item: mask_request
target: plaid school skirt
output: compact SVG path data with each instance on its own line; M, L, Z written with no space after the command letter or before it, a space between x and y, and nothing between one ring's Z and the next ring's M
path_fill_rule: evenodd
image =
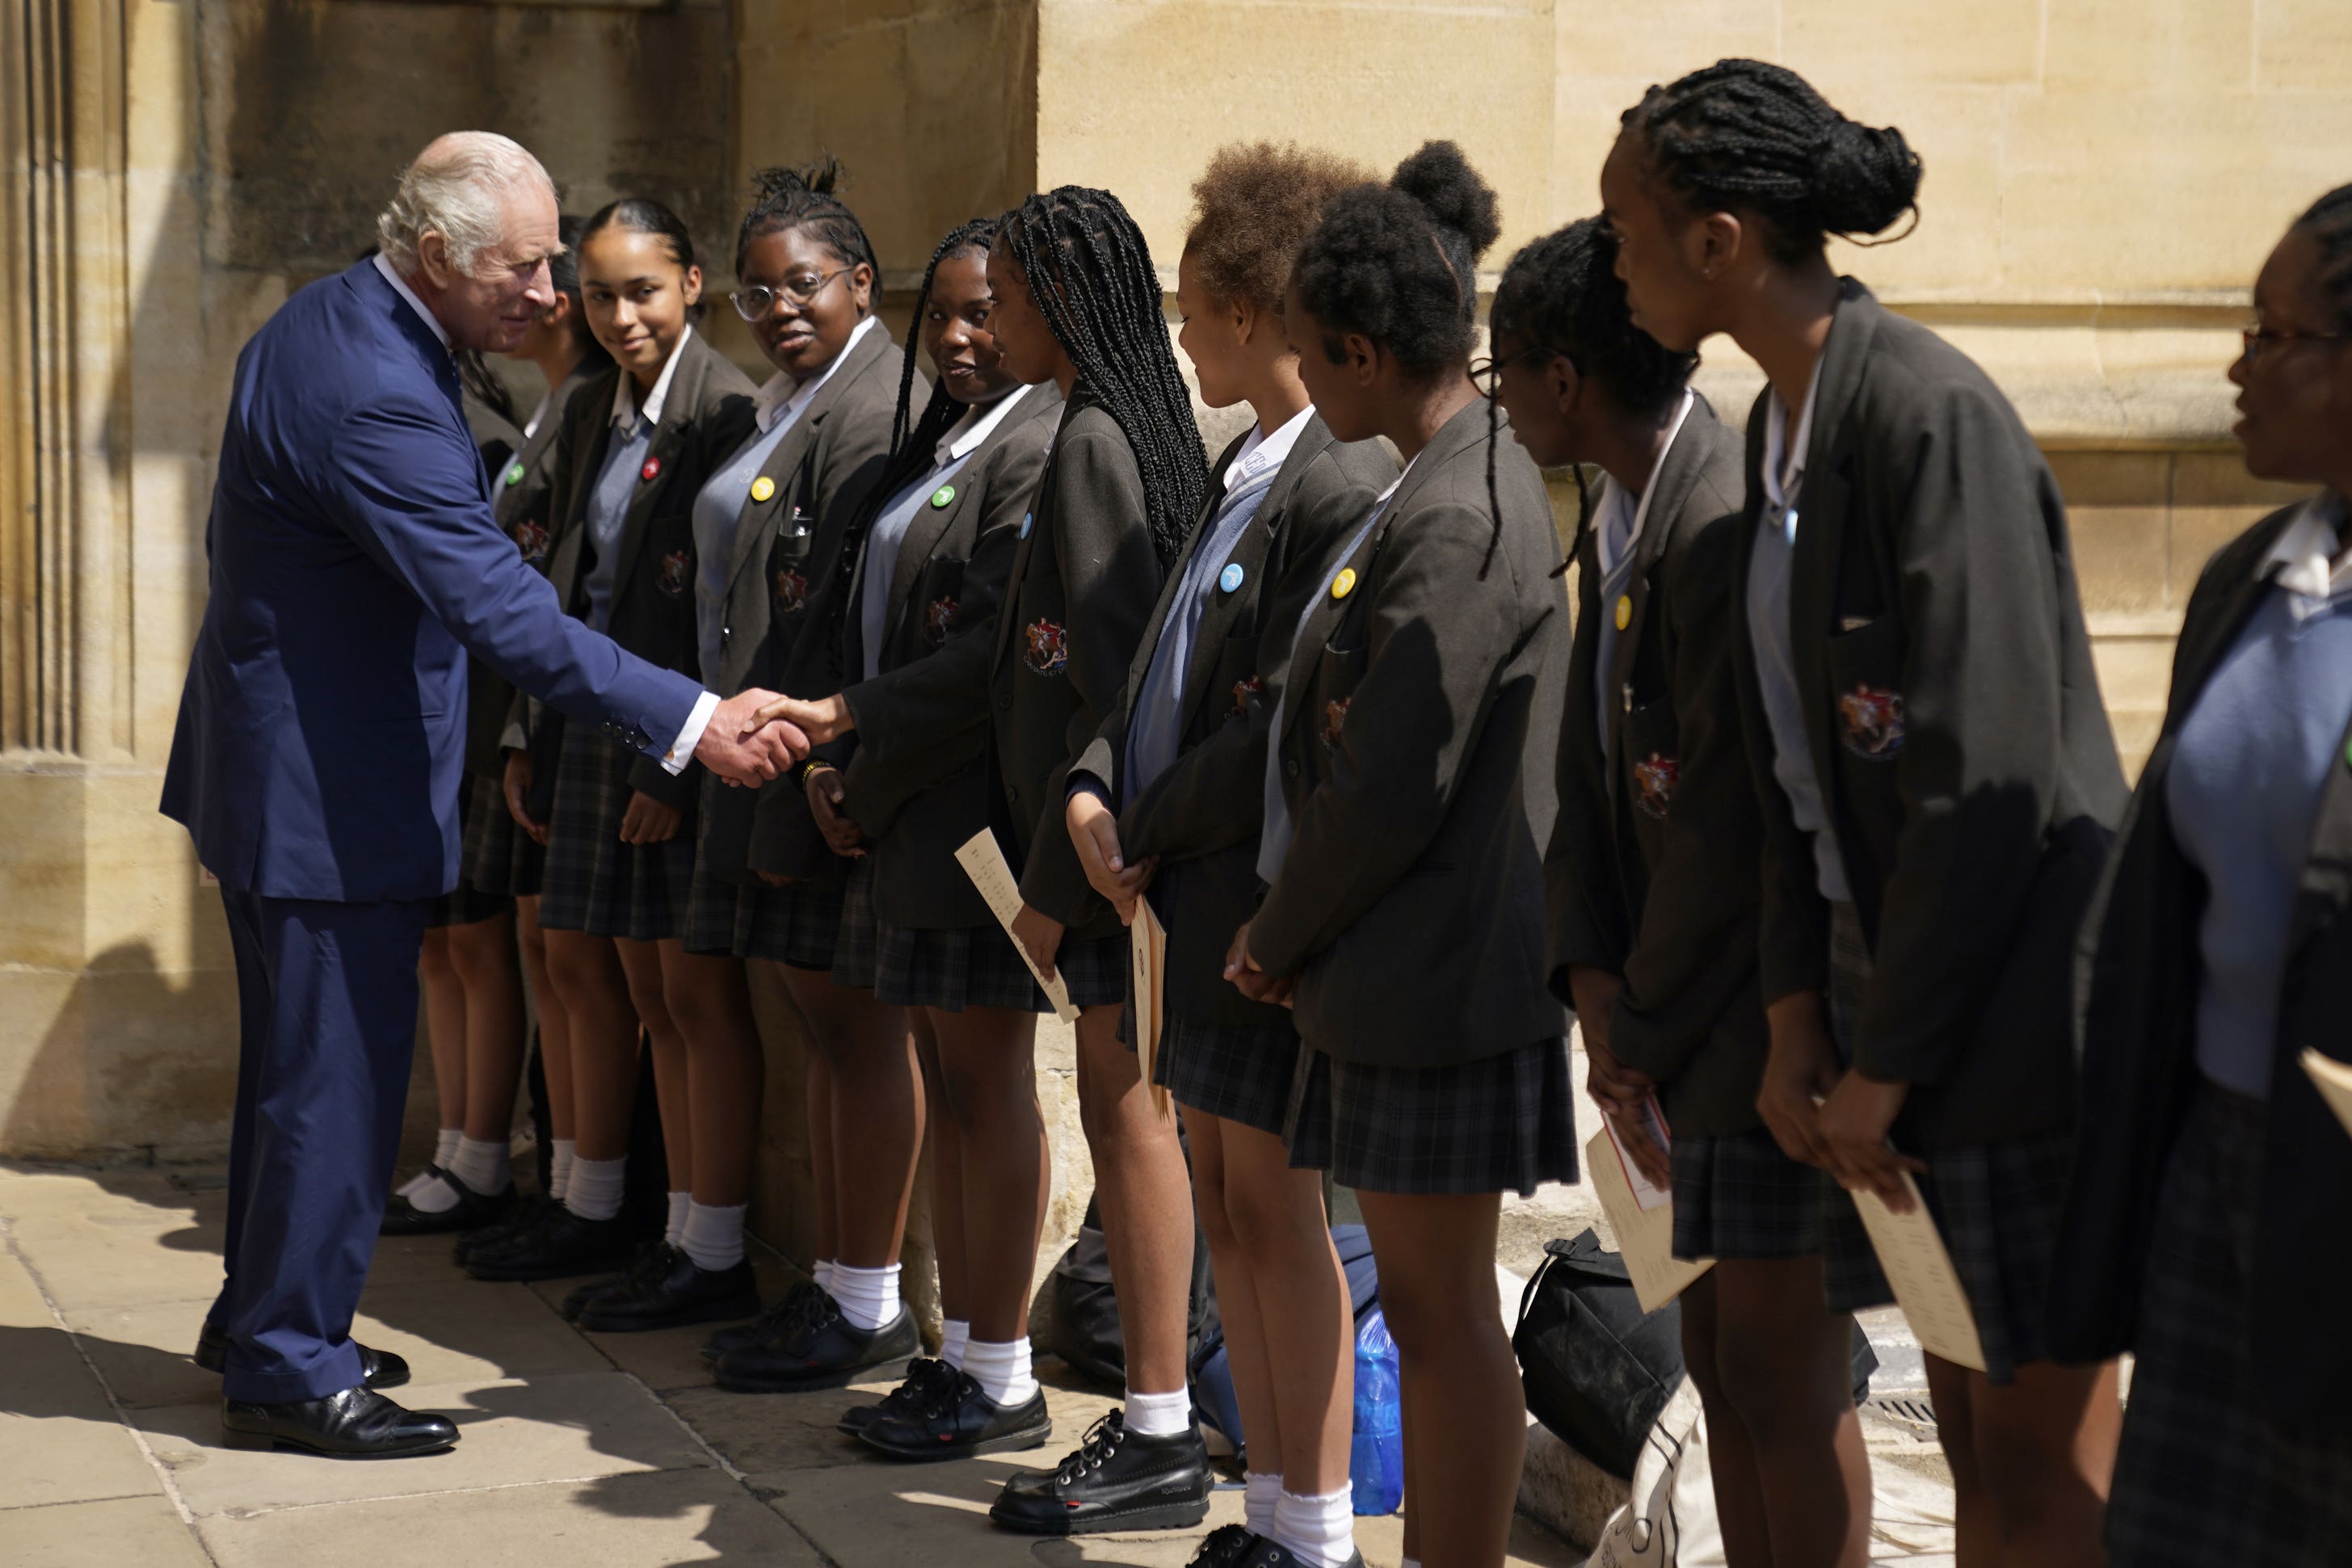
M683 933L695 857L692 825L659 845L623 844L618 833L632 793L627 776L636 756L583 725L568 725L561 749L542 875L541 926L639 942L675 938Z
M1730 1260L1785 1259L1820 1254L1823 1247L1825 1173L1786 1155L1768 1131L1756 1129L1733 1135L1675 1137L1671 1142L1673 1251L1679 1258Z
M468 778L459 794L461 848L459 879L456 887L435 900L427 919L428 929L472 925L510 911L514 901L504 892L486 891L471 884L466 877L464 846L471 842L477 831L475 824L492 810L511 828L511 821L501 801L483 801L476 787L483 781Z
M1973 1310L1990 1383L2011 1384L2017 1366L2049 1358L2046 1308L2074 1140L2071 1130L2008 1142L1942 1150L1926 1155L1928 1171L1916 1179ZM1853 1312L1892 1303L1894 1298L1852 1197L1825 1177L1822 1250L1827 1302L1833 1311ZM1832 1032L1842 1054L1851 1059L1863 996L1871 977L1872 962L1852 904L1836 904L1832 924L1830 1012Z
M873 862L870 855L852 861L844 882L841 911L830 972L835 985L871 991L876 988L878 959L879 928L873 891Z
M2247 1568L2289 1568L2352 1563L2352 1431L2326 1438L2282 1437L2248 1397L2265 1377L2294 1375L2292 1367L2259 1367L2252 1363L2249 1296L2268 1107L2263 1103L2207 1083L2193 1100L2157 1197L2161 1226L2147 1263L2133 1381L2105 1518L2108 1561L2117 1568L2200 1568L2224 1563Z
M846 895L845 878L799 882L780 887L738 883L712 875L698 862L694 869L684 939L685 949L694 953L772 960L796 968L829 973L834 969Z
M1301 1059L1297 1033L1285 1026L1208 1021L1171 1014L1164 1019L1162 1040L1153 1064L1153 1082L1169 1090L1174 1100L1191 1109L1281 1136L1286 1124Z
M878 1000L887 1005L927 1008L958 1014L969 1008L992 1008L1034 1012L1045 1008L1042 992L1009 937L995 925L958 929L932 929L877 924L875 990Z
M1283 1134L1293 1168L1328 1168L1339 1185L1377 1192L1404 1194L1534 1193L1543 1183L1578 1180L1573 1081L1566 1039L1553 1038L1466 1063L1424 1068L1371 1065L1338 1061L1302 1040Z
M505 802L501 779L476 777L469 779L464 813L464 841L461 854L461 883L484 894L526 897L539 894L545 852L516 825Z

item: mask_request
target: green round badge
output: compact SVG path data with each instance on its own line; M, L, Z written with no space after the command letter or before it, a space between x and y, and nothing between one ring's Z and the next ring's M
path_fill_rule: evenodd
M520 462L515 462L506 472L504 477L505 484L510 486L520 483L526 476L526 467Z
M943 508L951 504L955 497L956 492L953 485L942 485L930 497L930 505L936 508Z

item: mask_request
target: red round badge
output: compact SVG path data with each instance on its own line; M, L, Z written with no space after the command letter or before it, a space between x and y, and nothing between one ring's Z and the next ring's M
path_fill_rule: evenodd
M661 466L660 460L656 457L649 457L645 463L641 470L641 478L646 481L652 481L658 476Z

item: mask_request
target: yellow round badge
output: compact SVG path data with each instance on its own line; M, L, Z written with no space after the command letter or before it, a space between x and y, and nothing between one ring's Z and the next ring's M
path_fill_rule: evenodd
M1330 591L1331 596L1336 600L1344 598L1352 591L1357 580L1357 574L1353 568L1345 568L1334 579Z
M1615 628L1621 632L1626 630L1632 618L1632 601L1629 596L1621 596L1615 606Z
M753 481L750 492L751 499L755 502L764 503L772 497L776 487L773 480L763 475Z

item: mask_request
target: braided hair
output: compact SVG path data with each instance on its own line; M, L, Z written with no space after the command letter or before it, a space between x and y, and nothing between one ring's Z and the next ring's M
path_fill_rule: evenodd
M965 251L987 252L996 232L996 220L974 218L958 225L943 238L929 259L913 304L893 418L890 445L881 478L870 488L845 530L835 569L837 586L823 636L836 674L845 674L841 633L847 612L849 591L866 537L889 499L931 467L938 443L968 410L940 385L935 385L924 408L909 427L917 345L937 268L946 259Z
M2331 190L2298 218L2292 228L2310 232L2322 248L2317 279L2337 329L2352 328L2352 184Z
M787 230L806 228L841 260L851 267L862 264L880 274L874 249L859 219L835 193L845 175L838 161L827 152L803 171L779 166L761 169L753 175L754 198L739 228L735 267L740 276L748 245L754 239Z
M1491 339L1498 345L1506 336L1567 359L1582 377L1601 382L1615 404L1638 416L1660 416L1679 399L1697 362L1696 355L1668 350L1632 321L1623 283L1614 272L1618 246L1605 222L1585 217L1522 246L1507 266L1490 308ZM1567 556L1573 560L1590 524L1593 504L1582 464L1573 469L1580 498L1578 527Z
M1922 163L1897 128L1869 128L1842 115L1800 76L1781 66L1732 57L1649 91L1622 117L1625 128L1641 132L1651 166L1679 196L1703 210L1748 213L1765 220L1770 256L1790 265L1818 253L1832 234L1857 241L1882 233L1908 213L1916 226Z
M1002 218L997 237L1027 281L1032 297L1085 387L1109 412L1135 455L1143 483L1150 532L1162 567L1173 562L1202 502L1207 482L1205 453L1162 312L1162 289L1144 236L1118 198L1106 191L1066 185L1029 198Z

